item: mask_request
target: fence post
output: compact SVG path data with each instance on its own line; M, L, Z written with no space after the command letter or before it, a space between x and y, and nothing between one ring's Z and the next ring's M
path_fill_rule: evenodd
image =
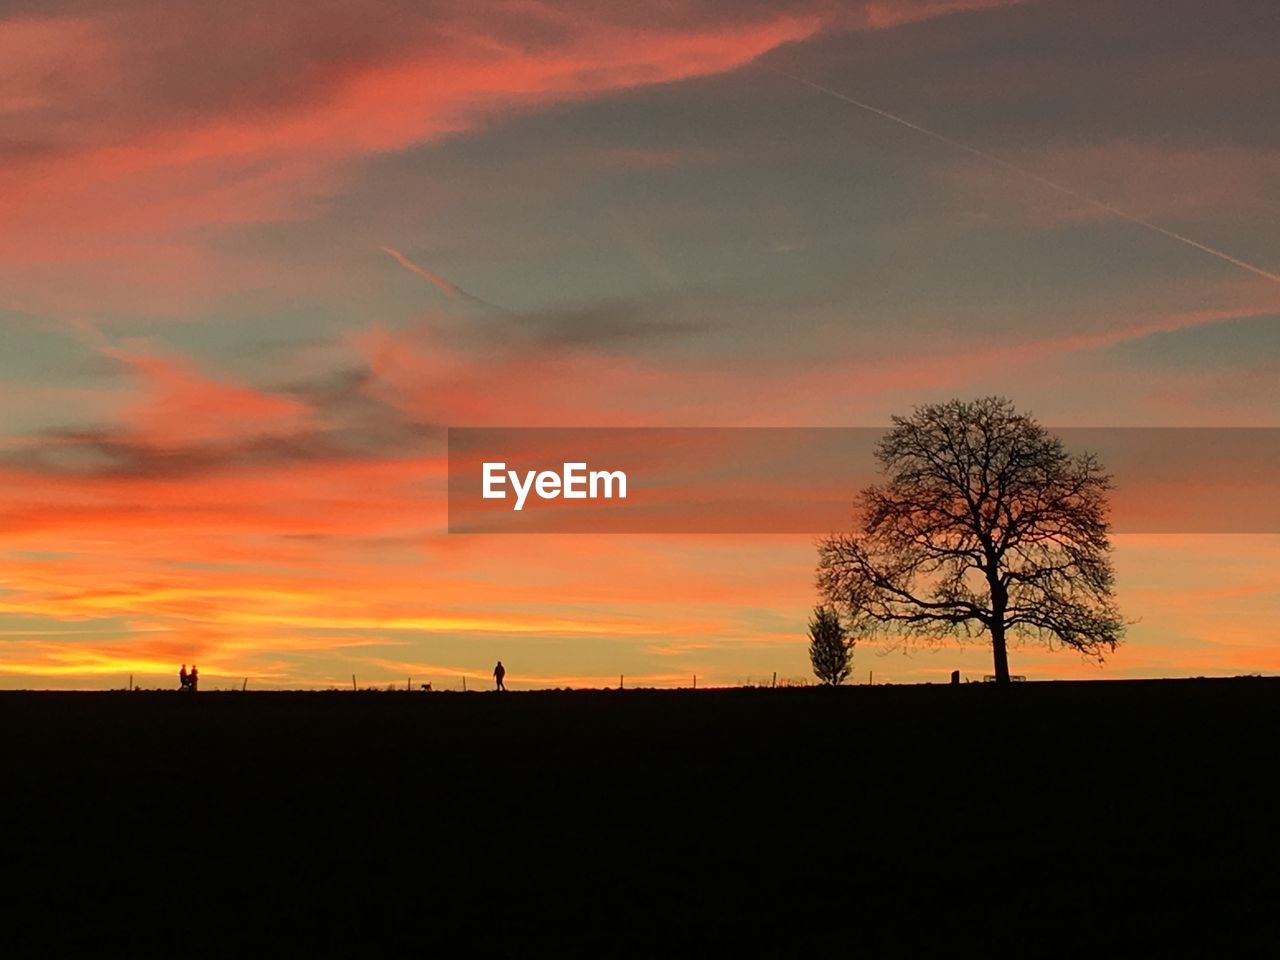
M466 692L466 677L465 673L462 677L462 688L463 692Z
M777 680L777 674L775 670L773 673L772 682L771 686L776 688Z
M352 677L353 691L358 691L357 683L355 674L353 672Z

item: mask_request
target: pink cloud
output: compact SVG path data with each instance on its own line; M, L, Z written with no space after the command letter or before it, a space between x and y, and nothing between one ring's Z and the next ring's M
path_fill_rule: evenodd
M693 2L664 5L662 10L581 3L484 7L451 0L430 4L417 17L363 0L345 4L271 4L219 15L203 4L132 2L74 17L10 19L0 30L0 116L19 134L0 168L0 253L11 296L23 309L73 311L108 305L149 307L152 297L133 294L138 276L151 269L152 284L191 296L225 281L229 272L261 282L253 264L232 262L207 243L207 227L309 218L318 205L344 192L366 159L475 129L512 113L735 70L770 50L828 29L886 27L964 8L990 7L989 0L899 2L849 6L816 0L764 6ZM668 164L671 156L644 150L607 158L631 166ZM80 282L67 291L58 270L75 267Z
M6 114L39 150L7 164L0 180L8 226L0 250L10 262L39 264L100 243L220 223L277 219L297 213L308 199L338 189L347 162L473 128L504 112L734 69L781 43L806 37L821 27L821 14L809 12L762 14L732 22L655 23L638 43L634 31L598 12L548 25L542 42L520 41L521 31L545 19L534 6L484 22L473 19L462 5L446 4L435 18L405 24L371 40L361 56L345 60L336 36L305 37L313 12L298 5L249 17L230 40L242 45L233 63L248 63L251 49L271 61L278 32L288 36L284 62L295 61L296 73L217 77L203 17L184 7L152 12L138 8L90 19L19 22L5 42L23 53L9 60ZM171 47L188 45L198 52L187 65Z

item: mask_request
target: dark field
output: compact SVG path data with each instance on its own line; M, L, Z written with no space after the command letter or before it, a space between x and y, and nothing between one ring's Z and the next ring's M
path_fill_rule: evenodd
M1263 944L1273 931L1280 679L944 687L547 693L200 693L2 693L7 946L156 947L183 953L340 946L356 954L387 946L419 956L462 939L484 950L523 954L536 942L571 953L651 953L746 945L754 953L802 953L815 946L953 950L1003 942L1030 954L1071 946L1178 944L1204 951Z

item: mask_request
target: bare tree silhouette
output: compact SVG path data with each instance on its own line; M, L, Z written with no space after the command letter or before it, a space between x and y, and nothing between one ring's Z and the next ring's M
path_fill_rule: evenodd
M852 668L852 656L853 640L848 637L840 621L837 611L832 606L817 606L809 625L810 645L810 657L814 674L825 684L833 686L842 684L848 677Z
M860 492L861 530L826 538L819 545L818 586L828 602L838 605L856 628L924 639L989 635L998 683L1009 682L1007 643L1012 637L1072 648L1100 660L1119 644L1125 626L1115 605L1107 499L1112 480L1092 454L1068 455L1061 441L1006 399L991 397L970 402L954 401L917 408L910 417L893 417L893 429L881 440L876 453L885 480Z

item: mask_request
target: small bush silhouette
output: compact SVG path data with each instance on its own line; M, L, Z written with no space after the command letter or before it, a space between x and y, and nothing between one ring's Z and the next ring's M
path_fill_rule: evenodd
M809 625L810 645L810 657L815 675L825 684L834 686L843 683L848 677L852 669L852 654L853 642L847 635L834 608L830 606L817 606Z

